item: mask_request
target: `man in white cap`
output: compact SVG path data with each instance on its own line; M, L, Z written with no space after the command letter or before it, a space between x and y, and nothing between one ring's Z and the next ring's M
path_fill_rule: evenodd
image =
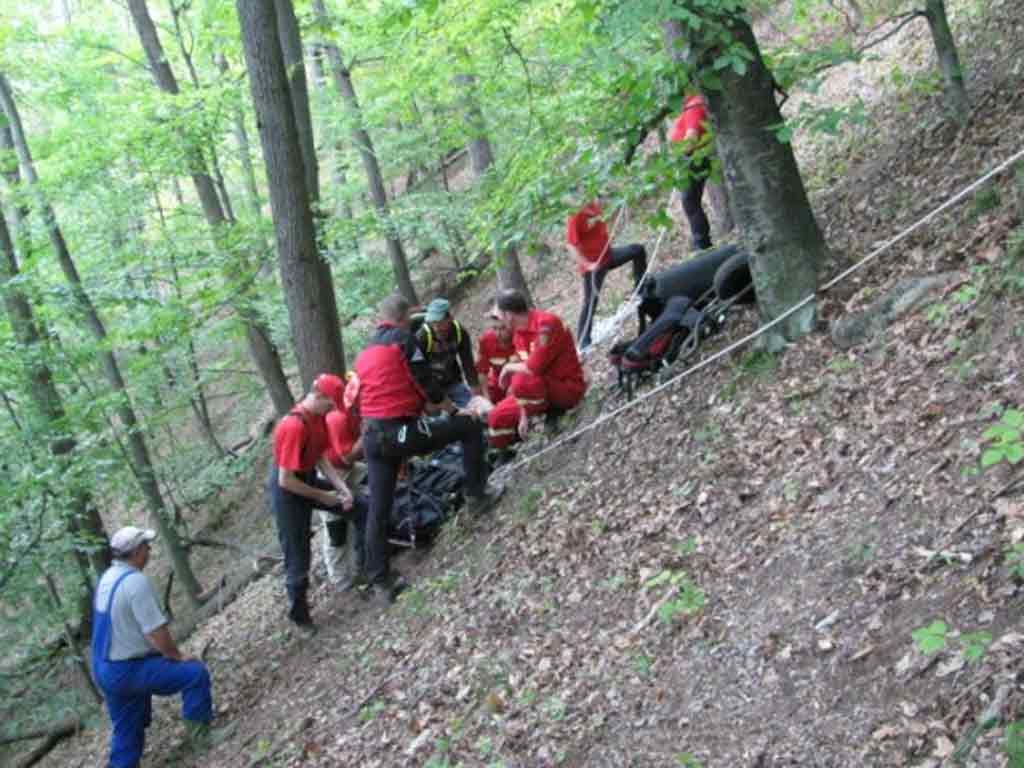
M473 354L473 343L470 335L450 313L450 302L443 298L436 298L428 304L424 317L424 322L417 332L416 340L428 361L434 383L457 408L464 408L473 396L482 394Z
M182 715L186 722L191 747L198 749L209 743L212 714L211 681L206 665L181 653L168 628L168 621L160 609L152 583L142 572L149 559L151 543L156 537L155 531L129 526L117 531L110 540L113 563L100 579L95 595L91 651L93 676L104 697L112 723L110 768L134 768L139 765L144 748L145 730L151 722L152 695L182 695Z

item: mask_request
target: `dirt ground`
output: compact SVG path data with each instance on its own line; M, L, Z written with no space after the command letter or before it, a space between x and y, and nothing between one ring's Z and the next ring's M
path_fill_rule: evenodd
M1005 725L1021 718L1022 593L1007 550L1024 538L1024 500L1007 463L979 472L982 435L1003 408L1020 407L1024 298L1004 284L1011 232L1024 212L1024 171L1017 170L909 237L819 300L821 330L776 359L741 349L515 472L500 510L485 520L454 519L431 550L404 554L396 561L415 586L385 613L322 584L312 597L320 633L311 639L293 632L284 620L280 572L258 580L190 639L191 651L206 650L215 679L219 719L232 734L195 764L236 768L262 766L706 766L927 766L954 765L955 749L970 743L963 766L1008 766ZM819 220L834 254L827 276L863 256L1020 147L1024 126L1022 2L992 3L988 23L957 17L975 108L970 129L959 133L941 118L940 95L909 91L871 103L871 122L800 156ZM841 352L825 332L831 319L862 308L906 276L962 272L955 287L862 346ZM579 302L576 280L558 256L528 265L537 302L574 321ZM250 493L224 534L272 551L274 535L259 492ZM587 358L591 389L578 426L620 405L603 353ZM44 766L101 765L108 735L103 725L55 751ZM144 765L157 766L182 733L172 702L159 704ZM701 349L706 356L757 327L748 309ZM479 328L490 285L457 308L468 326ZM608 313L628 294L628 275L612 274L601 301ZM923 51L902 67L930 67L923 22L902 34ZM856 72L869 94L892 60L884 58ZM967 738L997 695L1001 722ZM664 263L685 254L681 229L664 241ZM634 218L618 241L654 238ZM883 56L902 56L911 48L892 45Z

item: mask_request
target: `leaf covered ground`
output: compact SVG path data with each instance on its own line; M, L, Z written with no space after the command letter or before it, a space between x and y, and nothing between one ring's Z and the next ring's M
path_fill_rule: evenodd
M982 436L1004 410L1022 406L1020 370L1024 312L1024 245L1009 237L1024 213L1024 170L1016 170L914 234L819 300L821 330L776 358L741 349L515 473L500 509L485 520L455 519L432 549L397 558L415 587L385 613L322 584L313 597L320 634L310 639L288 629L280 573L259 579L189 640L192 651L207 650L219 709L233 732L196 764L222 766L751 766L937 766L952 763L957 745L969 744L965 766L1008 766L1006 724L1021 717L1022 595L1010 548L1024 537L1024 495L1009 485L1016 471L1005 461L981 473ZM974 108L970 130L959 132L943 118L939 93L885 90L877 81L895 55L931 66L925 27L907 29L874 65L856 70L871 94L870 123L831 141L810 142L801 157L818 218L834 254L828 276L863 256L1017 150L1024 135L1022 3L1002 2L983 20L959 19ZM828 339L827 322L864 307L905 276L961 272L954 286L868 344L842 352ZM578 289L564 262L533 264L538 303L575 318ZM101 765L108 733L103 725L55 751L44 765ZM618 406L607 364L598 353L588 361L592 387L577 427ZM158 765L183 732L171 701L158 706L144 765ZM235 526L272 549L272 523L256 491ZM749 309L701 350L706 355L757 327ZM602 297L606 312L627 293L626 275L614 274ZM975 735L970 732L997 695L1002 722ZM472 327L482 315L486 288L459 309ZM664 261L683 257L677 232L662 245ZM626 235L645 235L636 216Z

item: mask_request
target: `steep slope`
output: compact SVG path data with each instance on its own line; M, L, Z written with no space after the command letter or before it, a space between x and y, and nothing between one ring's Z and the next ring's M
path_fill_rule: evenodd
M192 648L209 650L220 708L235 732L197 764L222 766L820 766L943 765L998 692L1005 723L1019 717L1022 596L1006 550L1024 536L1024 508L1009 465L978 473L983 432L1001 409L1021 405L1020 366L1024 298L1003 279L1023 280L1024 255L1006 239L1024 211L1024 171L1017 170L893 250L821 300L823 322L859 308L907 275L953 270L963 273L955 290L892 326L881 340L840 353L822 332L775 359L744 351L701 372L520 471L500 511L484 521L456 520L432 550L399 559L416 587L386 614L373 611L352 595L318 591L314 610L323 629L313 640L291 634L281 617L283 593L278 575L258 581L192 639ZM969 34L976 113L971 130L959 135L940 120L937 96L905 96L877 103L870 130L851 151L836 143L815 159L816 210L839 262L848 263L909 224L988 167L1019 149L1024 130L1021 2L1002 2ZM49 765L99 765L107 733L102 728L50 757ZM1001 726L979 735L965 765L1007 766ZM171 704L159 707L149 765L182 733ZM606 366L597 358L586 416L613 405ZM544 282L544 291L566 318L573 315L576 287L562 277ZM752 314L737 316L727 333L734 338L756 327ZM831 179L823 160L845 170Z

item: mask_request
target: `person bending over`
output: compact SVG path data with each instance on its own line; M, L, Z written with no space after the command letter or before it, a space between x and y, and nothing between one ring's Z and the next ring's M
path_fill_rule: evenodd
M404 588L405 582L390 569L387 534L400 467L406 458L432 451L454 442L461 442L466 504L472 513L483 514L498 500L501 490L487 487L483 431L480 423L469 414L455 409L433 378L428 361L410 331L409 302L397 293L382 301L376 331L355 362L355 371L359 381L359 407L363 422L363 446L367 464L370 491L369 512L366 528L366 568L370 600L386 606Z
M634 288L638 285L647 268L647 256L645 248L639 244L616 247L611 247L608 230L599 201L590 202L567 219L566 232L567 248L574 257L583 282L582 303L577 329L577 340L582 351L591 345L591 332L601 289L608 272L628 263L632 265ZM646 319L639 313L640 333L644 332Z
M302 629L315 630L308 603L309 573L311 558L312 512L314 508L326 510L352 521L358 526L364 525L366 510L365 499L356 499L348 489L342 476L326 458L328 436L325 417L328 412L342 405L345 384L339 377L331 374L321 374L314 381L308 393L276 426L273 439L273 460L268 484L272 509L284 558L286 587L289 603L288 618ZM317 477L317 468L322 474L326 481Z

